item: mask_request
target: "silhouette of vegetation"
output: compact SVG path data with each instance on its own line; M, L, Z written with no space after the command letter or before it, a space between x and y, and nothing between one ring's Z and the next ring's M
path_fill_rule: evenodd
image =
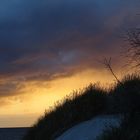
M127 31L126 39L130 44L129 48L127 45L127 49L125 53L128 60L128 65L130 65L130 64L134 67L140 67L140 28L134 28Z
M98 139L101 140L139 140L140 138L140 77L135 75L130 75L132 76L128 76L123 80L122 81L123 85L118 84L111 92L112 99L113 105L111 109L112 109L112 112L120 113L121 114L124 116L121 123L120 127L116 128L114 127L104 132L104 134ZM114 110L116 111L113 111Z
M129 114L124 116L124 117L120 126L121 127L113 127L104 132L104 134L99 138L97 139L100 140L140 140L140 112L136 113L133 116Z
M104 58L103 62L101 62L104 66L105 64L105 66L111 73L119 84L123 84L121 82L116 75L113 70L111 64L111 56L109 59L105 58Z
M136 114L140 113L140 77L137 75L130 75L132 76L127 76L122 80L121 81L122 84L116 83L117 84L110 89L111 90L106 90L96 85L92 85L92 84L83 90L79 91L80 92L76 91L72 94L73 95L68 97L64 100L63 101L56 104L54 109L50 110L49 112L45 112L44 116L43 116L39 119L37 123L32 126L27 134L24 138L24 140L53 140L57 137L59 136L65 131L71 127L83 121L85 121L98 115L105 114L121 114L125 116L132 116L128 118L134 118L132 117L137 115ZM117 128L113 128L111 134L115 136L114 132L118 133L120 133L116 131L123 131L121 130L122 128L125 132L125 125L122 124L120 129L118 130ZM105 138L109 135L105 136L103 137ZM122 140L118 138L117 140ZM139 123L140 122L140 121L136 122ZM135 122L135 117L134 120ZM103 139L106 140L108 139Z
M113 104L112 108L113 107L112 111L115 110L115 112L123 113L132 112L132 113L136 111L139 111L140 109L140 79L139 75L129 75L125 77L121 82L123 84L117 84L115 88L110 92L110 96L112 97Z

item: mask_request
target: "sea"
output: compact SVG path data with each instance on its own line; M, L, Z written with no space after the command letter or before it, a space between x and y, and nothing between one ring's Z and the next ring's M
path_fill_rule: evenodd
M27 132L29 128L0 128L0 140L22 140L24 136Z

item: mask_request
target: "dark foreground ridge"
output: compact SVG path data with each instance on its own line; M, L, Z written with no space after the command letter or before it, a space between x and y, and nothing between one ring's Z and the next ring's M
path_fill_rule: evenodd
M30 128L0 128L0 140L22 140L23 137L28 130Z
M115 115L120 114L124 116L124 120L122 120L123 123L119 129L112 129L112 131L102 137L101 140L112 140L113 135L116 136L116 140L136 140L140 140L140 116L139 118L140 110L140 76L136 75L128 75L121 80L121 83L116 83L113 87L108 90L107 90L96 85L91 85L86 88L83 90L74 92L73 95L67 98L61 102L56 105L54 109L47 112L38 120L38 122L31 127L23 139L24 140L54 140L64 132L73 126L77 124L95 117L98 115ZM130 139L128 138L130 135Z

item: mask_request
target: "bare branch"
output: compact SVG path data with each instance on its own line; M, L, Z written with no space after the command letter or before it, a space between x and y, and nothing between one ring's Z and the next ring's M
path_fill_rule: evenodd
M111 56L109 59L105 58L104 58L103 62L101 62L104 66L105 64L105 66L111 73L119 84L123 84L121 82L117 77L112 68L111 63Z
M127 47L125 55L127 57L129 64L129 65L133 65L133 67L140 67L140 28L132 28L134 29L129 29L126 33L126 39L129 43L130 45L131 46Z

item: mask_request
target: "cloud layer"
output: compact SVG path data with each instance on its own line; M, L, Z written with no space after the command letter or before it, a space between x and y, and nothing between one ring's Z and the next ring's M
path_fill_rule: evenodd
M136 15L139 11L139 7L140 5L138 0L130 1L132 0L109 0L107 3L103 0L97 1L99 0L73 0L69 1L61 0L44 0L40 1L36 0L11 0L10 2L7 0L2 0L0 3L0 96L9 96L19 94L21 94L24 87L24 82L39 81L48 81L66 76L70 76L84 69L93 68L100 69L100 67L95 61L105 56L116 56L123 41L118 37L122 31L129 28L138 26L139 19ZM118 65L119 61L119 58L115 64Z

